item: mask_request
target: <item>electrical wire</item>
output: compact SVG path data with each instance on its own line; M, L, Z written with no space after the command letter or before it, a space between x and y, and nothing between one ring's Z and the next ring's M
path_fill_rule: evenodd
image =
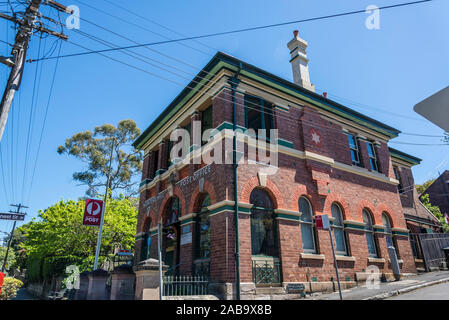
M56 75L59 63L59 59L57 59L55 65L51 82L49 94L45 110L43 123L41 131L36 155L33 168L30 185L27 203L29 203L35 175L37 165L39 157L42 142L48 114L49 107L51 102L52 95L55 82ZM62 42L60 40L59 51L58 49L58 54L60 54L62 46Z
M201 35L170 40L152 42L148 43L109 49L99 50L94 50L60 56L58 58L63 58L87 55L98 53L102 53L120 50L137 48L177 42L213 37L226 35L245 32L276 27L307 22L320 20L357 14L366 12L366 9L360 10L316 17L280 23L247 28ZM400 7L414 5L421 3L433 1L435 0L422 0L418 1L379 7L378 10L383 10ZM40 60L54 59L57 57L49 57ZM30 61L33 62L38 62L37 58Z
M81 19L95 26L111 33L134 43L136 43L135 41L129 38L117 33L97 24L87 20L88 19ZM84 33L85 36L89 37L95 37L97 41L106 45L112 49L111 45L117 48L118 46L94 36L89 35L86 33ZM170 67L175 68L156 60L134 52L130 51L133 54L130 56L139 60L143 61L134 56L133 55L138 55L139 56L161 64ZM392 115L399 116L403 118L408 116L401 114L396 114L388 111L384 109L380 109L370 106L369 109L372 110L377 110L384 113L387 112ZM172 57L168 55L164 54L165 56L182 63L197 69L201 70L200 68L187 63L184 61ZM119 20L127 22L127 21L121 18L105 13ZM185 71L175 67L176 70L192 75L191 73ZM168 71L164 68L158 66L154 66L160 69L164 70L173 74L173 72ZM415 118L413 117L408 117L414 120L425 121L422 119ZM90 7L101 12L105 12L104 11L88 5ZM178 74L174 74L175 75L186 79L188 79ZM356 103L360 107L360 103ZM144 62L148 64L145 60ZM198 78L205 79L200 77ZM149 64L153 66L153 64ZM208 72L205 73L209 74Z
M199 90L189 86L190 85L184 86L183 84L161 76L130 64L111 57L103 54L99 54L107 58L112 60L130 67L137 70L151 75L164 80L169 81L180 86L191 89L196 92ZM311 123L316 127L321 127L327 130L335 130L335 129L318 125L315 123ZM287 121L294 121L296 124L296 120L290 118L285 116L281 116L277 115ZM256 106L257 106L257 108L252 108L246 105L245 106L246 108L255 110L260 111L257 105L251 102L247 102ZM70 43L83 48L85 49L87 48L83 46L78 44L71 41L67 41ZM206 85L206 89L210 89L212 85L208 87ZM417 144L420 145L433 145L431 144ZM270 114L266 111L261 111L265 113L266 114ZM192 82L200 83L194 80ZM216 98L223 99L220 97L214 97ZM395 143L394 141L390 141L390 142ZM228 103L231 100L227 100ZM415 144L413 143L407 143L410 144ZM448 145L446 144L440 144L443 145ZM213 96L209 94L209 96L211 96L212 97ZM306 122L308 121L304 121L302 122ZM342 131L337 131L340 132Z
M134 23L122 18L116 16L109 13L104 10L96 8L79 0L76 0L80 3L84 5L111 17L119 20L128 24L136 27L149 32L170 41L174 40L162 34L155 32L154 31ZM191 49L199 52L203 54L207 55L209 54L205 52L196 48L190 46L184 43L178 43L178 44Z
M118 8L135 16L158 26L166 30L176 34L182 37L186 37L187 36L177 31L167 27L153 20L139 14L113 2L108 0L102 0L105 2L109 3L109 4ZM219 51L219 50L204 43L197 40L194 40L194 42L199 44L214 51Z

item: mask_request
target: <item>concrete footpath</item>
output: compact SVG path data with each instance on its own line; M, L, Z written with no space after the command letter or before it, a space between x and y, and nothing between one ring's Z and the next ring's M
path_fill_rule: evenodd
M378 288L374 289L368 289L365 284L351 289L342 291L343 300L380 300L406 293L422 288L443 283L449 282L449 271L437 271L435 272L425 273L418 275L406 277L400 281L388 282L387 283L381 282ZM308 296L304 299L311 300L340 300L338 291L330 294L319 294L312 296Z

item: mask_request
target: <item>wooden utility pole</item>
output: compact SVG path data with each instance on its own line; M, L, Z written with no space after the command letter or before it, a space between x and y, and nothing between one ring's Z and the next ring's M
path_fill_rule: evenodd
M9 113L15 94L19 89L21 82L29 41L32 34L37 31L37 32L46 33L64 40L69 39L66 35L55 32L42 26L42 24L37 24L36 21L39 17L39 8L42 3L42 0L31 0L30 3L25 12L22 19L0 13L0 18L6 19L18 25L18 29L10 58L6 57L0 57L0 62L12 68L0 105L0 141L1 141L8 117ZM57 8L61 11L67 12L66 7L55 2L47 3L48 1L43 4L47 4Z
M9 239L7 249L2 267L1 272L5 272L5 270L7 262L9 252L16 225L17 220L14 220L13 228L12 229ZM18 209L14 212L10 211L12 213L14 213L18 215L25 215L25 214L20 212L21 209L24 208L29 208L20 204L18 205L10 205L15 207Z

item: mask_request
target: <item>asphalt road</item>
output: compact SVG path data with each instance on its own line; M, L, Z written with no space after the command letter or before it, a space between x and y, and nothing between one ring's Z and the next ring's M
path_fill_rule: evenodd
M386 299L389 300L449 300L449 281L448 283L444 283L437 285L427 287L396 296Z

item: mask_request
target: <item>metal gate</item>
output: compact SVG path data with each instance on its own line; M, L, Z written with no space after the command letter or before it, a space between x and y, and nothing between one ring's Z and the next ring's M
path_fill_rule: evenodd
M264 286L281 285L282 280L281 278L281 274L280 261L271 259L269 260L261 260L253 260L252 263L253 282L254 282L256 286Z
M425 265L426 271L430 271L436 268L440 268L443 262L447 260L443 252L443 248L449 247L449 234L433 233L427 234L423 233L421 234L412 234L414 241L418 240L421 251L422 256Z
M209 293L208 286L209 282L209 278L206 276L164 276L163 281L163 296L181 296L204 295L208 295Z

